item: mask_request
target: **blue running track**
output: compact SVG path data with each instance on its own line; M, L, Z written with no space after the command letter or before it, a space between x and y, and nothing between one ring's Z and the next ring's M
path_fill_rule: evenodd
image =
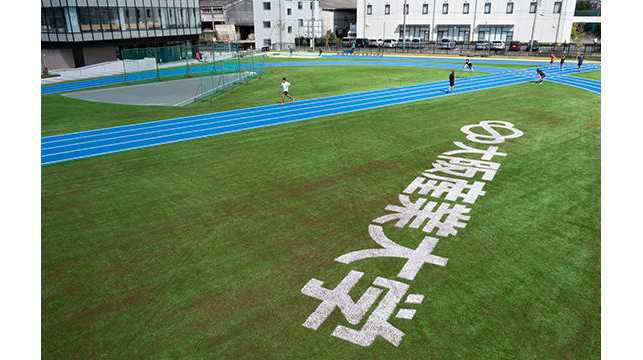
M264 68L277 67L308 66L368 65L391 66L402 66L447 69L455 68L460 69L463 63L462 59L443 58L397 57L364 56L324 56L324 58L338 59L333 61L308 60L267 63L254 63L254 69L259 71ZM157 75L156 70L150 70L124 75L115 75L98 78L40 86L42 95L74 91L122 83L156 79ZM517 60L506 60L474 59L474 69L477 71L493 73L510 71L511 70L494 67L492 65L508 64L534 67L548 65L544 62ZM212 70L212 66L201 65L190 67L182 67L160 70L158 76L162 78L180 76L190 74L206 74ZM237 64L225 63L215 65L217 72L237 71ZM245 71L253 69L249 64L240 64L240 70Z
M446 81L437 81L415 85L340 95L299 101L284 105L270 105L164 120L52 136L42 137L41 164L45 165L78 159L196 139L262 127L271 126L340 114L414 102L451 95L444 92L448 85ZM492 74L461 79L457 85L457 93L465 93L503 86L525 83L535 79L534 69L506 71ZM553 69L543 69L547 74L548 80L585 89L600 94L600 82L566 75L576 73L575 67L570 66L561 71L557 67ZM600 65L588 64L583 71L599 70Z

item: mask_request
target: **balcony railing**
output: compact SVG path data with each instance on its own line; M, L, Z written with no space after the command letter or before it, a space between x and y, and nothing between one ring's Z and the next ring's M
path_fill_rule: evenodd
M599 17L601 16L601 10L599 9L595 10L577 10L575 11L574 16Z

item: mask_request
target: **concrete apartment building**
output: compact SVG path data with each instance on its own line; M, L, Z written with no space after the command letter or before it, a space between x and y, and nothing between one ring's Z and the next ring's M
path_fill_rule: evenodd
M399 39L403 38L436 41L446 38L457 41L492 41L496 40L528 42L532 39L542 42L557 43L570 42L572 26L574 22L600 22L600 18L575 17L576 0L361 0L357 0L357 37L372 39ZM402 10L406 3L406 11Z
M200 0L202 33L202 39L211 41L213 37L217 41L222 41L227 42L231 41L238 42L245 47L254 47L254 23L253 0Z
M157 46L191 43L197 41L201 32L201 19L198 0L41 0L41 32L42 66L50 69L78 67L117 59L122 48Z
M322 18L320 5L318 0L253 0L254 14L255 44L257 49L264 49L283 50L295 45L295 38L305 37L306 38L318 38L323 36Z

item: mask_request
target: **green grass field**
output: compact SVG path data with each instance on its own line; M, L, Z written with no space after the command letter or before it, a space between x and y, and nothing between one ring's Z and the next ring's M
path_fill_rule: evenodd
M577 74L573 74L573 76L581 77L596 80L601 80L601 71L599 70L600 71L595 71L584 73Z
M49 359L140 358L241 359L600 359L600 96L570 87L545 82L542 86L526 84L254 130L42 167L42 357ZM366 228L403 189L442 152L453 149L452 141L464 141L460 127L483 120L511 121L525 134L500 146L507 154L495 179L484 187L487 193L472 206L471 219L456 237L441 239L434 254L450 258L447 267L425 265L412 283L412 292L426 295L413 320L389 320L407 335L398 349L380 338L366 349L330 336L336 325L348 325L337 309L316 332L301 325L320 303L299 291L313 277L333 288L352 268L367 274L352 294L355 300L378 274L394 280L404 261L394 258L369 259L346 266L333 260L346 252L374 247ZM123 107L68 100L58 96L43 96L43 133L56 133L220 109L201 103L185 109ZM287 69L295 97L316 96L397 85L392 77L409 84L444 77L426 70L369 68L357 73L352 66L332 78L325 68ZM275 82L283 75L278 69L221 97L224 109L275 101ZM408 229L404 245L415 247L423 233Z
M270 68L262 75L234 88L210 101L206 99L183 107L140 106L105 104L74 99L58 94L42 96L42 132L44 136L111 126L121 125L151 120L206 113L280 102L280 82L283 77L287 77L292 84L291 92L298 100L347 93L407 85L444 79L448 78L448 70L410 68L362 66L337 66L335 67L294 67ZM481 72L458 72L459 78L485 74Z

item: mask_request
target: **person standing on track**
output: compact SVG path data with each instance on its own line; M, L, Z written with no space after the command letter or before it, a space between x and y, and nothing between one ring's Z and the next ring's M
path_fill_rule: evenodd
M564 67L565 57L564 53L563 55L562 53L560 60L560 70L562 71Z
M584 60L584 55L581 53L580 53L577 58L577 61L578 71L582 71L581 70Z
M465 61L464 67L462 67L466 70L470 69L469 68L470 62L468 58Z
M283 105L285 101L285 98L289 98L293 103L295 100L292 96L289 95L289 88L290 84L285 77L282 80L281 85L282 89L281 102Z
M455 91L455 83L456 79L455 70L452 70L449 76L449 88L447 92L447 93L451 93Z
M555 60L555 56L552 52L550 55L550 64L549 62L550 67L554 67L553 66Z

